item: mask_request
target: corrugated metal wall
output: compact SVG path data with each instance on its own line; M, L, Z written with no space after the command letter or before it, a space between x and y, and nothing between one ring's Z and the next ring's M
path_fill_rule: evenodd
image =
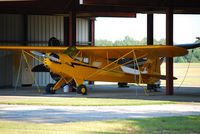
M32 16L28 16L28 40L31 41L48 41L50 37L55 37L61 41L63 44L64 32L64 21L62 16L46 16L30 15ZM77 41L81 43L81 44L87 42L88 42L88 28L89 22L88 24L88 19L78 18L77 21ZM54 83L49 74L50 73L34 73L34 75L38 84L41 86L44 86L49 83ZM46 43L42 43L44 44L28 44L32 46L35 45L44 46L49 45ZM39 61L33 60L33 66L40 64Z
M9 41L19 41L23 40L23 16L21 15L14 15L0 14L0 40ZM19 63L19 58L13 58L17 56L12 54L14 53L2 51L0 53L0 86L10 86L15 85L16 77L18 69L18 65L15 65ZM18 45L20 44L16 44L2 43L0 42L0 45Z
M46 16L30 15L32 16L28 16L28 41L48 41L50 37L55 37L61 41L62 43L63 41L63 37L64 37L63 33L64 28L63 27L63 17L59 16ZM54 83L54 82L51 78L49 73L34 73L34 76L36 80L37 84L41 85L39 86L44 86L48 83ZM31 46L46 46L49 44L47 43L43 43L39 44L28 44ZM42 63L38 62L40 61L35 60L33 60L33 66L35 66Z
M28 18L28 41L48 41L50 37L54 37L58 38L63 44L64 34L64 18L61 16L49 16L33 15L29 15ZM23 27L24 20L23 15L0 15L0 40L17 41L22 41L24 37L23 30L24 32ZM17 61L12 61L12 56L7 52L1 52L0 55L0 64L4 66L0 66L0 86L6 86L15 85L16 78L18 69L15 69L19 66L17 64L15 68L14 70L13 68L13 64ZM77 20L77 41L81 44L85 44L88 42L89 36L88 28L89 26L89 19L79 18ZM46 84L54 82L51 78L49 74L50 73L34 73L35 78L37 83L41 86L45 86ZM38 44L33 43L27 45L33 46L37 45L38 46L45 46L49 44L47 43L42 43ZM32 63L32 67L36 65L40 64L39 61L33 60ZM5 44L0 44L1 45L14 45L12 44L7 44L3 43ZM21 44L15 44L18 45L23 45Z
M78 18L77 21L77 30L76 28L77 35L76 39L79 44L82 45L80 44L84 45L87 45L89 41L89 20L88 19Z

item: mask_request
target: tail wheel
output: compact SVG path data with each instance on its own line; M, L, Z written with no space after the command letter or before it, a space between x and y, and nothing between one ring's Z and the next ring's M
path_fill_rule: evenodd
M86 86L82 84L83 85L78 86L77 91L78 94L87 95L87 90Z
M45 89L46 93L49 94L55 94L55 90L53 90L54 84L51 83L47 85Z

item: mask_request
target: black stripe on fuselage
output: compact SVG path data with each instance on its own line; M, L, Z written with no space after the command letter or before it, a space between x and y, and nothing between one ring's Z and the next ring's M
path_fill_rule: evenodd
M74 63L76 62L71 62L71 64L65 63L68 65L74 67L75 65L78 66L82 66L96 69L100 69L97 67L96 67L84 64Z

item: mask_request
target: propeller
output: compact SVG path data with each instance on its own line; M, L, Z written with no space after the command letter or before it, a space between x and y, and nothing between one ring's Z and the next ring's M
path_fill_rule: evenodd
M37 56L50 59L51 61L56 63L60 63L59 60L59 56L57 54L53 53L49 54L50 55L36 51L31 51L31 53ZM40 65L36 65L36 66L32 68L32 72L50 72L49 68L48 68L43 64L38 64Z
M55 58L55 54L51 53L53 54L47 55L47 54L36 51L31 51L31 53L37 56L45 58L49 58L50 60L55 62L59 62L59 58L57 55Z
M31 71L34 72L50 72L50 71L44 64L40 64L35 66L34 66Z

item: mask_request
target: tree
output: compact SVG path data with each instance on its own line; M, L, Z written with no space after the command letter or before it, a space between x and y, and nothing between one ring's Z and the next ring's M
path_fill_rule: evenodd
M104 40L100 39L102 40L95 40L95 46L113 46L113 42L108 40Z
M145 45L147 42L147 38L143 38L142 40L133 40L135 39L129 36L125 36L123 40L117 40L113 42L108 40L96 40L95 43L96 46L121 46L138 45ZM178 63L189 62L200 62L200 48L198 48L194 50L189 50L189 51L188 55L179 57L175 57L174 60L174 62ZM164 40L166 39L162 39L158 40L154 39L154 44L158 45L160 44L164 45L166 41ZM198 40L194 43L200 43L200 40Z

